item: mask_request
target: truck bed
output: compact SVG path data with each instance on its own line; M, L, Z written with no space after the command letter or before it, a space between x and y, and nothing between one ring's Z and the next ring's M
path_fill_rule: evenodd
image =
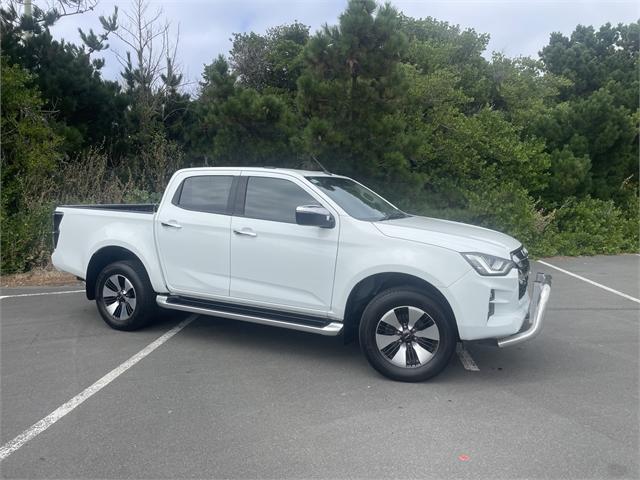
M92 258L96 253L105 248L118 248L130 251L142 262L156 291L164 291L164 283L155 246L154 234L155 212L158 207L154 204L86 204L84 205L62 205L57 207L54 214L53 227L54 252L52 256L56 268L73 274L81 278L85 278Z
M60 205L59 208L73 208L97 210L107 210L125 212L145 213L152 214L156 212L158 204L78 204L76 205Z

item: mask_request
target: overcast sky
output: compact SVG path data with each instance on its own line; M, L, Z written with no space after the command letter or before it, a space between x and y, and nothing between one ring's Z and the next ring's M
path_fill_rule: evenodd
M599 26L606 23L630 23L640 18L640 2L627 0L395 0L390 2L406 14L417 18L429 16L491 35L488 52L498 51L510 56L537 56L538 51L547 43L550 33L557 31L569 35L578 24ZM195 81L199 80L203 64L210 63L219 53L226 54L230 50L232 32L264 32L267 28L297 20L311 27L312 33L325 23L335 24L340 13L344 10L347 0L195 0L173 1L151 0L151 11L160 7L174 27L180 27L179 59L186 78ZM61 19L52 30L56 37L79 43L78 27L99 29L98 15L111 13L116 3L122 11L130 5L128 0L101 0L94 12ZM120 66L112 54L108 52L102 55L107 61L102 73L106 78L119 79ZM126 50L116 39L110 41L111 47L122 53ZM43 2L34 0L37 5Z

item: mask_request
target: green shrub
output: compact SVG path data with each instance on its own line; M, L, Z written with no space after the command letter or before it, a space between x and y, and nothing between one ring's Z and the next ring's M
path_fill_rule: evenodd
M635 243L631 234L631 225L635 221L631 218L626 218L621 210L610 200L606 201L589 197L578 199L572 197L565 201L563 205L556 210L554 222L559 233L557 238L558 253L565 255L580 255L613 254L633 249L633 244L637 249L637 231ZM638 221L636 216L635 222L636 226Z
M640 253L640 198L636 193L635 197L630 200L624 213L625 220L624 235L625 240L623 245L624 251L631 252Z
M32 210L24 210L10 216L3 215L0 224L0 229L2 233L2 253L0 265L2 273L25 272L34 266L46 264L51 247L51 215L53 210L52 206L43 205Z
M6 214L7 209L3 208L0 222L2 258L0 264L0 271L4 274L23 272L35 267L46 266L49 262L52 245L51 239L52 215L56 205L82 203L156 203L160 201L166 183L177 166L167 165L167 158L176 155L181 159L181 154L174 145L159 142L159 147L149 151L144 156L144 167L134 175L124 164L109 167L108 158L100 148L89 149L81 158L62 164L55 175L32 176L15 183L19 186L20 198L19 209L10 214ZM159 192L150 191L149 187L159 187ZM157 166L157 172L150 171Z

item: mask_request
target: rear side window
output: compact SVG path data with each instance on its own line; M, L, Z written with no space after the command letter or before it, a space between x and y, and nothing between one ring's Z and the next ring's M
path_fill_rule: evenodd
M185 209L210 213L227 214L228 210L229 197L233 180L233 176L193 176L185 179L179 189L173 203L178 206Z
M318 201L297 185L290 181L282 179L265 177L249 177L247 188L244 215L247 217L266 220L290 223L296 223L296 207L304 205L319 205Z

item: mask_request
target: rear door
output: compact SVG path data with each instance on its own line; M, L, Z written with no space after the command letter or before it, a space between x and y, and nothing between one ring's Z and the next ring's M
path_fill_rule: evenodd
M203 297L229 296L229 249L231 218L231 204L230 199L240 171L225 171L185 173L171 201L165 201L158 213L158 223L155 228L159 254L166 282L171 293L175 293Z
M337 213L328 205L323 204L321 198L301 180L284 174L250 172L249 177L242 177L245 182L240 191L246 190L244 202L236 216L232 217L230 296L256 304L324 314L330 310L339 235L339 219ZM336 226L332 228L296 225L295 208L302 205L324 205L336 218Z

